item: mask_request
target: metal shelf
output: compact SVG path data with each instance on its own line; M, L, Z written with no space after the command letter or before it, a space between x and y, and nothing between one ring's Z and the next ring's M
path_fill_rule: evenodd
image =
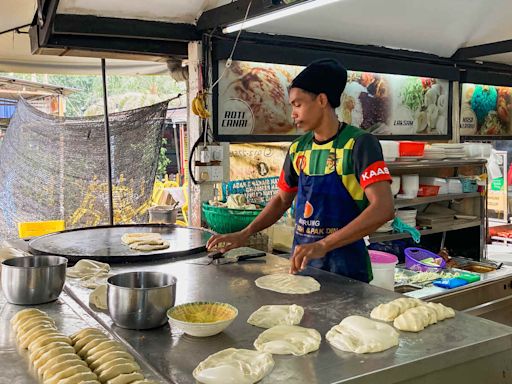
M399 161L391 162L387 163L389 171L396 170L422 169L437 168L441 167L446 168L460 167L467 166L481 166L485 165L487 161L484 159L448 159L444 160L429 160L407 161Z
M395 208L399 208L418 205L431 203L435 202L446 201L465 198L472 198L481 196L479 192L473 192L471 193L445 194L434 196L424 197L420 197L409 199L395 199L394 204L395 204Z
M482 224L480 219L469 220L457 219L451 224L443 225L439 225L432 228L419 231L422 236L432 234L451 231L463 229L473 227L480 227ZM402 239L412 237L407 233L375 233L370 236L370 242L375 242L388 241Z

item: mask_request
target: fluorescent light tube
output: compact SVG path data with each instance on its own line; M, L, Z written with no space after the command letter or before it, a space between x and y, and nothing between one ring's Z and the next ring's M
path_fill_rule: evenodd
M342 0L311 0L288 6L272 12L244 21L229 25L221 31L226 34L249 28L258 25L279 19L288 16L296 14L319 7L337 2Z

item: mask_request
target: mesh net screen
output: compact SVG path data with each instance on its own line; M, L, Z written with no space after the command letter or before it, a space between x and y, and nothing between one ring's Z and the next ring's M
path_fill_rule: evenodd
M66 229L109 224L107 159L104 121L103 116L83 118L60 118L43 113L21 100L11 121L0 149L0 239L18 237L17 223L29 221L65 220ZM111 138L111 153L113 178L114 224L145 222L154 182L168 101L154 105L124 112L109 114Z

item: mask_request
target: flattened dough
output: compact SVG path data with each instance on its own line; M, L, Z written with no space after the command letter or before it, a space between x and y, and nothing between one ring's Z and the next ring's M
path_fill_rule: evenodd
M209 356L204 360L194 369L193 374L194 378L199 382L203 384L252 384L257 382L270 373L274 366L274 361L270 353L258 352L253 350L229 348Z
M56 384L60 383L61 380L75 375L81 373L92 373L88 367L85 367L80 365L76 365L59 372L51 377L51 378L44 380L43 384Z
M319 348L321 341L321 336L319 332L314 329L291 325L279 325L262 332L255 341L254 345L257 350L261 352L268 352L274 354L292 354L296 356L300 356L315 351Z
M121 240L123 244L128 245L129 245L135 242L142 241L162 240L161 234L159 233L144 232L142 233L127 233L123 235L122 234Z
M64 361L54 365L43 372L43 380L46 380L52 377L60 372L72 367L81 366L87 367L87 365L84 360L78 359L71 359Z
M34 308L29 308L20 311L15 314L10 321L11 325L14 327L20 322L24 320L30 318L28 317L41 316L48 317L48 315L44 312L38 309Z
M99 274L107 274L110 270L110 266L109 264L87 259L80 259L73 267L67 268L66 275L73 278L85 278L98 275Z
M135 242L129 245L130 249L135 250L149 252L149 251L166 249L170 247L170 243L167 241L162 241L161 244L150 244L143 242Z
M102 383L112 379L122 374L126 374L136 372L139 367L135 362L127 362L129 363L124 363L113 366L105 370L98 375L98 378Z
M60 363L75 360L79 360L81 361L80 357L74 353L65 353L51 358L46 361L37 371L39 375L44 375L44 373L48 370L53 368L53 366L60 364Z
M344 351L358 353L373 353L382 351L398 345L399 335L393 327L387 324L372 320L359 316L349 316L342 320L340 324L336 325L329 330L326 335L327 341L334 347Z
M281 293L290 294L308 294L320 290L320 283L313 278L308 276L303 276L284 273L280 273L278 274L274 274L263 276L255 280L255 283L257 287Z
M85 384L87 383L92 384L101 383L97 380L97 376L91 372L85 372L83 373L79 373L59 381L58 384Z
M118 358L116 358L106 362L101 365L94 370L94 372L98 375L115 366L123 364L133 364L134 368L134 371L140 371L140 367L133 359L129 359L122 357Z
M104 333L98 329L94 328L90 327L92 328L85 328L81 329L70 336L71 340L75 343L80 339L89 335L94 334L103 335L104 337Z
M114 378L107 381L106 384L129 384L133 383L134 380L143 380L144 376L139 372L132 372L134 373L122 374L121 374Z
M133 356L127 352L123 351L113 351L115 352L110 352L105 354L101 356L96 360L89 364L89 366L93 371L95 370L103 364L104 364L110 361L120 358L124 358L130 360L134 360Z
M266 305L261 307L251 314L247 322L252 325L263 328L271 328L278 325L298 325L302 319L304 312L304 307L293 304L291 305Z

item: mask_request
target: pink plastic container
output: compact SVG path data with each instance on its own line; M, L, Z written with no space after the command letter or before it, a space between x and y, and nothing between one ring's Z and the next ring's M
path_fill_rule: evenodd
M371 262L373 275L373 279L370 284L389 290L394 291L394 278L395 266L398 262L398 258L392 254L380 251L373 250L369 250L369 254Z

